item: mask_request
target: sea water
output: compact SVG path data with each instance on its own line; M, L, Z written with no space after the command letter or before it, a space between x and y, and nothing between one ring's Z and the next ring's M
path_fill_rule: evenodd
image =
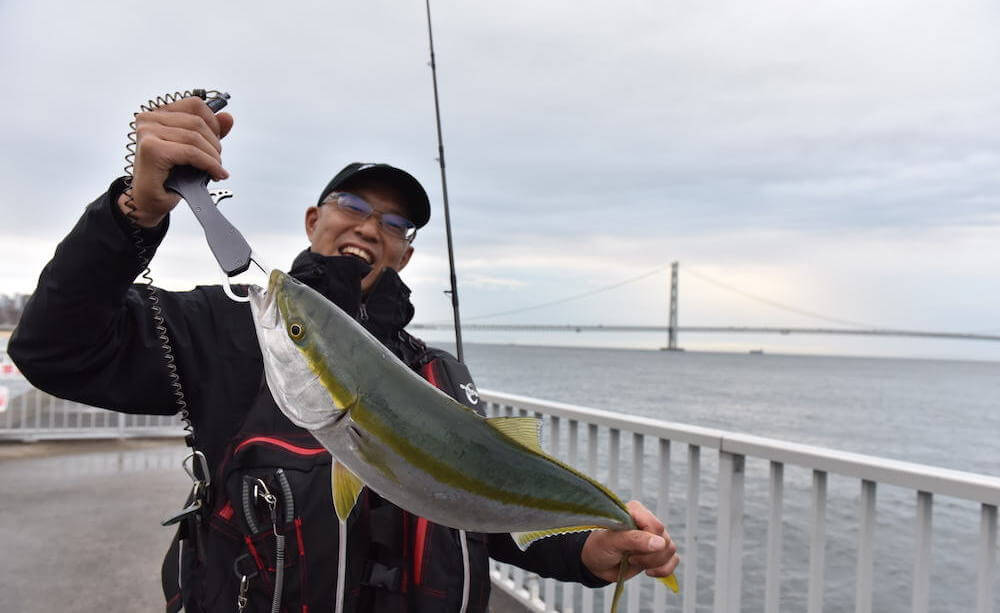
M978 473L1000 476L1000 363L985 362L652 351L469 344L464 353L478 387L636 415ZM934 506L934 532L930 594L931 611L974 611L979 533L979 504L937 496ZM874 551L873 611L911 611L916 525L915 491L882 485L878 488ZM824 611L854 610L860 481L831 474L828 479ZM805 611L807 602L811 471L786 465L781 600L783 611ZM748 458L746 468L743 611L763 611L768 502L768 462ZM713 450L703 450L698 549L698 611L712 610L717 496L717 456ZM669 530L684 546L687 478L686 447L677 443L672 451ZM631 436L622 437L620 493L654 503L657 477L653 472L656 443L646 442L647 469L643 492L630 492ZM651 597L651 581L630 582L630 590L640 589L644 601ZM600 462L597 478L607 479L607 462ZM600 449L607 453L606 434L601 434ZM680 600L668 598L676 611ZM995 609L1000 611L999 589Z

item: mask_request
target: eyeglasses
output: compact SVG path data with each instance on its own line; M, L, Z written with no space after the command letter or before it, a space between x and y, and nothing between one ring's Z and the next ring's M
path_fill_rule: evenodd
M377 215L380 229L390 236L408 242L412 242L416 235L416 227L414 223L402 216L392 213L385 213L377 210L361 198L352 194L343 192L332 192L319 204L335 203L339 211L359 222L366 220L373 215Z

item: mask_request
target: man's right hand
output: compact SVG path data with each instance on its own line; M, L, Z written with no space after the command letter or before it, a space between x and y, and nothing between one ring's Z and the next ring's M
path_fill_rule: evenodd
M156 227L179 202L179 196L164 189L163 184L172 168L181 165L189 165L204 171L214 180L224 180L230 175L221 164L221 140L230 130L233 124L233 117L227 113L214 114L201 98L191 97L161 107L154 111L139 113L136 117L136 150L131 191L134 213L128 205L128 193L119 196L118 207L142 227Z

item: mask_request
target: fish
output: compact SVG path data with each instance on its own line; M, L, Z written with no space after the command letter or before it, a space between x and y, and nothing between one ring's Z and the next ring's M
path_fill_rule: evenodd
M309 431L333 456L332 487L335 513L344 524L365 485L403 509L441 525L481 533L509 533L522 551L538 539L558 534L599 529L624 530L637 528L624 503L608 487L543 452L539 438L541 421L533 417L484 417L427 382L392 353L354 319L318 292L280 270L273 270L266 290L252 285L249 291L252 316L262 355L267 385L278 407L293 423ZM616 611L628 559L623 559L612 607ZM675 592L679 591L674 575L660 579Z

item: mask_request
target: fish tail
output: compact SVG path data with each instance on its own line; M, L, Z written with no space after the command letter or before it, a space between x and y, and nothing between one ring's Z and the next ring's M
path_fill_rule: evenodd
M624 556L620 565L619 572L616 585L612 599L610 613L617 613L619 601L624 591L625 575L628 569L629 565L627 556ZM677 580L674 574L664 577L657 577L656 579L668 587L675 593L679 593L679 588Z
M664 577L657 577L657 580L661 582L665 585L675 593L679 593L679 586L676 578L674 574Z
M624 591L625 576L629 566L628 557L624 555L619 568L619 572L616 585L612 599L610 613L617 613L619 601Z

